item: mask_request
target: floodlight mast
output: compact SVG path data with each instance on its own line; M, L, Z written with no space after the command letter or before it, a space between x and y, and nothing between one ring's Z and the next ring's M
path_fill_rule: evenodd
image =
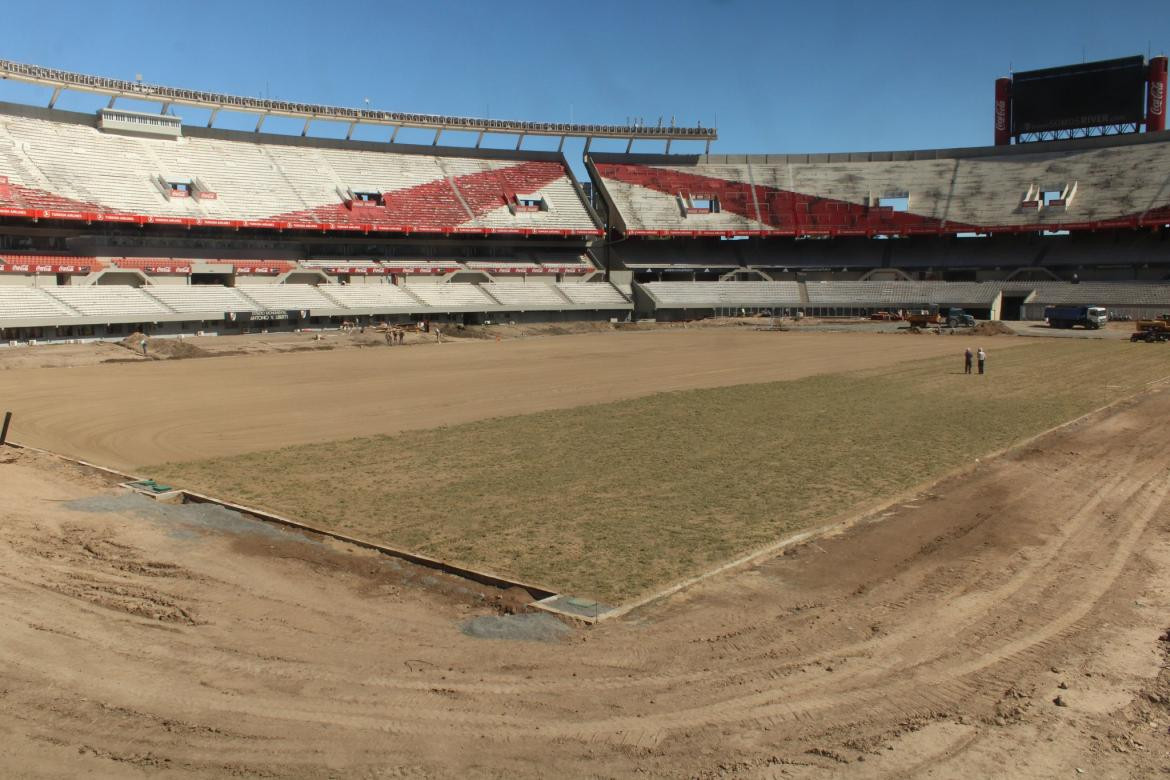
M111 105L120 98L161 103L163 112L176 105L209 110L211 114L207 126L212 128L221 110L258 114L257 133L269 115L305 120L305 128L314 121L335 121L349 124L348 138L357 124L393 127L391 143L401 128L418 128L436 131L436 141L443 131L477 132L476 148L481 144L484 134L516 135L518 149L526 136L560 137L562 146L565 138L598 139L605 138L626 140L628 149L634 140L659 140L667 142L667 150L672 141L704 141L709 152L710 143L718 138L717 128L648 126L638 122L622 125L532 122L371 110L367 108L348 108L247 97L149 84L140 80L128 81L77 73L0 59L0 78L52 88L53 92L48 105L52 108L63 91L81 91L109 96Z

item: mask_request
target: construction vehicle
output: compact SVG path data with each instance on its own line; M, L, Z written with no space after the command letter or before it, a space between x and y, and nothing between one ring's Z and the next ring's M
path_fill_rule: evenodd
M1049 327L1056 328L1070 329L1079 325L1089 329L1100 329L1108 320L1107 310L1103 307L1093 306L1047 306L1044 311L1044 318L1048 323Z
M929 309L909 312L906 319L912 327L944 326L953 328L958 327L975 327L975 318L960 308L951 307L946 310L945 314L940 311L937 305L932 304Z
M884 310L880 310L870 314L870 320L879 321L898 321L903 319L901 312Z
M1135 330L1140 331L1147 331L1151 330L1161 332L1170 332L1170 314L1163 314L1154 318L1148 319L1139 319L1135 321Z

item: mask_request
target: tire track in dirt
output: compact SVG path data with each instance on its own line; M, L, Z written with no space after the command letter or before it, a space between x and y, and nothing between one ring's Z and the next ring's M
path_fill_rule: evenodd
M1033 452L1014 453L939 486L936 497L907 503L878 523L864 524L749 568L721 575L626 619L578 634L564 645L521 645L473 640L455 630L467 608L420 592L362 596L353 577L280 554L243 559L214 535L181 542L139 521L95 514L84 532L67 530L76 517L51 502L22 508L0 527L0 732L13 737L17 756L38 745L49 762L95 761L97 767L158 765L183 774L265 773L277 776L325 776L342 761L356 771L393 760L432 775L453 772L531 775L535 766L567 774L627 774L636 766L656 774L699 774L729 755L759 769L773 759L840 767L838 759L943 717L993 718L1006 689L1025 688L1029 673L1057 662L1070 646L1090 642L1104 617L1121 624L1116 597L1154 575L1133 566L1154 530L1166 526L1170 456L1161 452L1170 419L1170 396L1162 394L1038 441ZM72 574L144 588L192 609L200 624L171 626L44 587L46 578ZM975 738L964 733L938 751L939 760L966 752ZM100 675L73 673L79 652ZM166 576L177 565L191 576Z

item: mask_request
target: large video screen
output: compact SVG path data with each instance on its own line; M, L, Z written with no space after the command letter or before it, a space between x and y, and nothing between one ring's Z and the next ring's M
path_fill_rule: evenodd
M1139 56L1016 73L1013 77L1012 96L1013 132L1017 134L1141 122L1144 116L1144 103L1147 68L1143 57Z

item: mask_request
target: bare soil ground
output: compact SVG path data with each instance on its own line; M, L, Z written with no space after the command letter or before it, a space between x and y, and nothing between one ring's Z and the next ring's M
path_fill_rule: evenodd
M886 334L768 333L745 328L679 328L642 332L600 332L572 336L505 340L457 339L424 347L320 349L309 335L277 338L284 351L193 360L143 360L122 347L101 344L126 362L70 366L39 368L0 371L0 398L15 414L14 439L114 467L131 468L148 464L230 455L293 445L440 426L492 417L629 399L659 392L791 379L855 369L882 367L943 354L959 355L969 341L940 337L905 338ZM228 338L190 340L203 350L242 348ZM1018 339L999 339L995 350L1011 348ZM79 350L90 345L64 345Z
M992 350L987 376L964 376L960 359L942 358L779 382L663 393L618 404L607 403L383 436L295 446L223 458L147 467L146 475L367 539L510 577L560 592L617 604L694 575L780 538L907 489L1144 387L1145 382L1170 376L1170 353L1134 345L1084 341L1028 340L1022 348Z
M730 571L614 622L529 642L476 638L467 620L495 614L440 589L406 587L365 558L309 554L302 542L231 526L193 530L99 503L115 495L106 483L27 452L0 451L0 703L0 765L10 777L411 777L415 776L942 777L1150 777L1169 766L1170 625L1170 393L1151 394L1043 438L848 530L747 568Z

